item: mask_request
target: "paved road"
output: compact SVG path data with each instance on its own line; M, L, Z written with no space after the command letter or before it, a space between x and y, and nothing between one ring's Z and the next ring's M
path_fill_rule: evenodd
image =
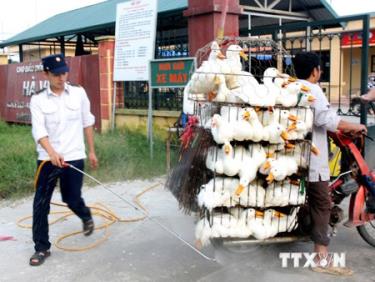
M15 237L16 241L0 241L0 281L182 281L278 281L330 281L334 280L357 281L375 281L375 252L359 236L355 230L340 227L338 236L333 239L330 251L339 252L346 252L348 266L353 268L355 274L352 278L340 279L327 275L315 273L307 269L289 267L285 269L281 267L280 252L309 252L312 246L311 242L262 246L245 247L242 253L220 248L215 249L210 245L203 250L207 255L215 258L217 262L207 261L153 222L148 220L132 223L117 223L111 226L109 239L99 246L86 252L66 252L53 247L51 257L40 267L29 267L28 262L29 257L33 252L30 230L18 228L15 223L20 217L28 215L31 211L32 199L28 198L14 202L0 202L0 235L10 235ZM170 193L160 187L147 193L142 197L142 201L153 217L179 234L191 244L194 240L194 217L186 215L179 211L177 203ZM88 203L100 202L112 208L121 217L130 217L138 215L131 207L99 186L85 189L85 198ZM138 181L113 184L109 187L114 191L129 199L162 178L151 181ZM80 222L75 218L71 218L51 226L52 241L62 234L80 229ZM81 246L101 237L103 233L99 231L89 238L81 236L68 240L64 243L71 246ZM59 201L60 195L55 192L54 199ZM101 221L97 218L96 223Z

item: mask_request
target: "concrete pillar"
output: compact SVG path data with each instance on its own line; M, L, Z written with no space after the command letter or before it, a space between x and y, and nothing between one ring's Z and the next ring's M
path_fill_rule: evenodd
M111 126L112 112L113 83L114 54L115 38L114 36L103 36L95 38L98 42L99 68L100 101L101 105L100 109L101 117L101 131L105 132L109 130Z
M221 22L221 13L225 6L225 2L228 2L228 6L224 31L224 36L239 36L239 16L242 10L238 0L188 0L188 9L184 11L184 16L189 18L188 19L189 52L190 56L194 56L197 50L216 38L217 37Z

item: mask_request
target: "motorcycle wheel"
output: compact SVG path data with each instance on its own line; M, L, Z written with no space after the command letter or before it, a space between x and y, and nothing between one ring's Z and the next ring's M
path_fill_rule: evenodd
M370 245L373 247L375 247L375 220L371 220L373 221L368 222L363 225L359 226L356 227L358 232L363 239Z

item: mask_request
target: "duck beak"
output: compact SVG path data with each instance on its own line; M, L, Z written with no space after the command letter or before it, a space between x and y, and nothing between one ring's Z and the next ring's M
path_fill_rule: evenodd
M313 95L309 95L308 98L308 102L312 102L311 103L315 101L316 99Z
M287 149L294 149L295 147L295 145L289 142L286 142L285 147L284 145L285 149L289 150Z
M217 55L217 58L222 60L226 58L220 50Z
M270 162L268 161L266 161L263 166L263 169L266 170L270 168L271 166Z
M281 135L280 135L283 140L286 141L287 141L289 137L287 132L285 130L283 131L282 131Z
M247 111L246 110L243 114L243 116L242 116L244 120L249 121L250 117L250 113Z
M221 79L217 76L215 76L214 83L216 85L220 85L221 81Z
M274 211L273 213L273 217L274 216L278 218L281 218L285 216L286 216L286 214L276 211Z
M274 156L274 152L270 152L266 153L266 158L273 158ZM269 162L268 161L268 163L269 163Z
M306 92L310 92L310 88L306 87L308 86L303 85L301 88L302 91Z
M240 51L240 53L239 53L242 58L246 61L248 61L248 57L247 53L246 55L244 51Z
M211 91L208 93L208 97L207 97L209 101L213 101L213 99L215 99L217 95L217 92Z
M275 179L273 174L270 172L268 176L266 178L266 182L267 180L268 184L272 183L274 180Z
M236 196L240 196L240 195L243 191L245 188L242 184L239 184L235 192Z
M289 132L296 129L297 127L296 128L296 124L294 121L287 129L288 133Z
M288 81L289 83L297 81L297 78L293 77L289 76L291 77L288 77Z
M294 122L295 122L299 119L298 118L296 115L290 114L289 114L288 119Z
M230 147L228 145L224 145L224 152L225 154L229 154L230 152Z
M260 218L264 218L264 212L256 210L255 213L255 217Z
M314 155L318 156L320 154L320 150L314 145L311 146L311 151Z

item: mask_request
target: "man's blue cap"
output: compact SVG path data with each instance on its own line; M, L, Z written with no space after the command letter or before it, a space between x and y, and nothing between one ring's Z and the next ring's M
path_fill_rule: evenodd
M54 74L60 74L65 73L69 71L69 68L66 63L63 54L55 54L53 55L52 55L42 58L43 67L44 71L48 71Z

